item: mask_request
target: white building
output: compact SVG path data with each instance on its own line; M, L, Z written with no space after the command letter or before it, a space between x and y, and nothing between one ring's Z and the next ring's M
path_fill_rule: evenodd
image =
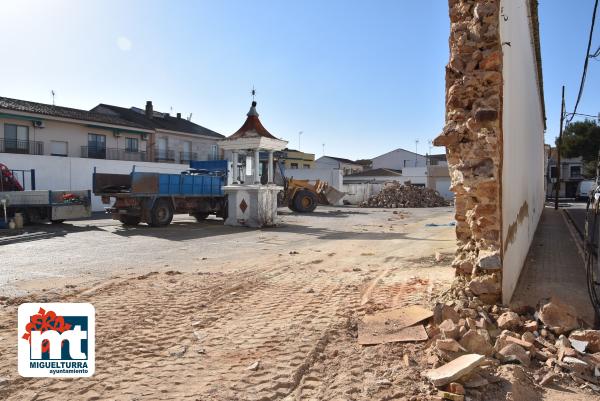
M319 169L324 169L341 170L343 173L343 175L348 175L360 172L364 169L363 165L359 164L354 161L348 159L324 155L315 161L315 167Z
M427 159L425 156L400 148L399 148L383 154L372 159L372 169L378 169L382 168L394 170L401 170L407 167L425 167L427 164Z

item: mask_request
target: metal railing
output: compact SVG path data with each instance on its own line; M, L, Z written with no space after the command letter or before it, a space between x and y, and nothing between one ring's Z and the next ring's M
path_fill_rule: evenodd
M23 154L42 155L44 154L43 147L43 142L39 141L21 140L4 139L0 139L0 153L12 153Z
M199 155L195 152L179 152L179 162L182 164L186 164L193 160L197 160Z
M175 150L161 149L155 147L153 150L154 154L153 158L155 162L175 162Z
M89 158L113 160L134 161L148 161L147 153L142 151L133 151L124 149L83 146L81 148L81 157L85 158Z

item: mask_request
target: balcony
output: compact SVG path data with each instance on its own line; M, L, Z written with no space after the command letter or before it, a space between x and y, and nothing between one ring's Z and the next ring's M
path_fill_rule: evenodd
M44 154L43 147L43 142L39 141L20 140L4 139L0 139L0 153L12 153L21 154L42 155Z
M199 159L198 158L198 154L194 152L179 152L179 162L182 164L188 164L190 161Z
M147 153L140 151L132 151L124 149L95 147L83 146L81 148L81 157L84 158L105 159L110 160L137 161L148 161Z
M175 161L175 152L174 150L162 149L156 147L152 150L154 150L154 156L153 158L155 162L167 162L174 163Z

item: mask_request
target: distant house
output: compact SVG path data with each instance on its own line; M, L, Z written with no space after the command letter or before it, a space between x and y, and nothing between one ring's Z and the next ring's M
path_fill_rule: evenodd
M286 169L307 169L315 167L315 154L302 152L298 150L286 148L287 149L282 150L280 160Z
M585 179L584 172L584 165L582 157L569 158L561 157L560 181L559 194L560 197L572 198L576 197L577 188L579 183ZM549 152L549 158L547 161L547 171L546 176L548 181L546 186L547 196L554 196L556 191L555 187L558 174L557 162L558 156L556 148L552 147Z
M428 165L437 166L448 166L447 157L445 153L443 154L431 155L427 155L426 157L428 161Z
M401 148L399 148L383 154L372 159L372 169L377 169L382 168L394 170L401 170L406 167L425 167L427 164L427 157Z
M322 169L338 169L342 171L344 175L348 175L356 173L363 171L364 167L356 162L348 159L330 156L322 156L315 161L315 167Z
M343 180L344 184L359 183L383 183L393 181L402 181L402 173L401 171L379 168L381 169L368 170L344 176Z

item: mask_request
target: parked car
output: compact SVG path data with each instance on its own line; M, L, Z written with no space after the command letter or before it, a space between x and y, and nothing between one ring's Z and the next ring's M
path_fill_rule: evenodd
M594 180L582 180L578 185L577 191L576 194L576 199L581 200L587 200L592 191L596 188L596 184Z

